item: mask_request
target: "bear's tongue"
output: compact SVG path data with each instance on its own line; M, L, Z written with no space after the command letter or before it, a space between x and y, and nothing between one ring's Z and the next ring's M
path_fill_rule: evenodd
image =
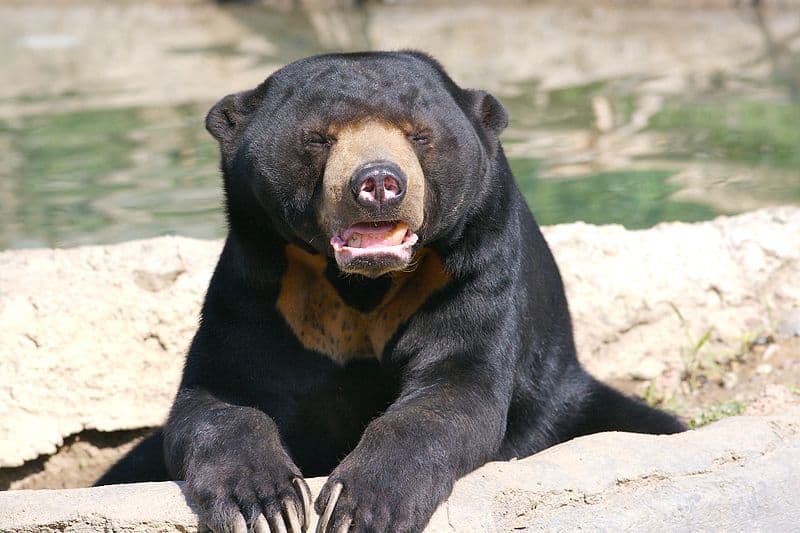
M353 248L366 248L382 246L396 246L402 244L408 229L408 225L404 222L383 222L379 223L362 223L353 225L349 228L344 236L346 246Z

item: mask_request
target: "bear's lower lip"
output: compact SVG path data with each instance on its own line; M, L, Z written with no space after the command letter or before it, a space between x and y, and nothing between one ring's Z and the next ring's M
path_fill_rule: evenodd
M382 270L392 270L391 265L395 263L397 268L402 268L410 262L412 254L412 249L418 240L417 234L411 230L407 223L402 221L385 221L383 222L370 222L354 224L342 232L333 236L330 242L335 254L336 260L342 270L347 271L351 270L350 265L358 266L357 270L369 269L369 264L373 259L375 263L385 266Z

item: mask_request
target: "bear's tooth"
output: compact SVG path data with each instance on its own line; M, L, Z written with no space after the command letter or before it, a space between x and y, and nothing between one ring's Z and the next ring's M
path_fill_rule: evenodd
M346 244L350 247L360 247L362 235L358 233L353 233L349 238Z
M406 234L408 229L408 225L403 222L399 222L391 231L386 234L386 240L390 242L395 245L401 244Z

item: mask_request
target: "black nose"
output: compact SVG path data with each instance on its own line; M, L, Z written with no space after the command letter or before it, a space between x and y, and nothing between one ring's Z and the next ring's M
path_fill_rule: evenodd
M407 178L400 168L392 162L381 161L364 164L355 172L350 181L351 190L357 202L362 206L376 208L392 206L400 202L404 195L407 184Z

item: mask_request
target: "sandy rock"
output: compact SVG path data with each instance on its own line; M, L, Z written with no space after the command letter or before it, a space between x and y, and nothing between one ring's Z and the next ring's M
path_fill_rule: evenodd
M7 491L0 494L0 530L13 532L64 531L87 533L91 531L139 531L143 532L194 531L198 530L198 522L194 513L188 505L178 485L173 483L144 483L83 489L20 491Z
M697 431L667 437L618 433L607 433L578 438L526 459L502 463L491 463L458 481L450 498L436 512L426 532L471 532L608 530L613 531L790 531L800 522L800 479L788 465L800 464L800 425L795 418L739 417L727 419ZM200 523L185 500L179 483L150 483L54 491L8 491L0 494L0 530L17 533L46 530L71 531L196 531ZM324 481L321 477L309 481L315 495Z
M157 426L163 421L177 385L184 355L196 326L200 303L222 243L167 237L115 245L59 250L19 250L0 253L0 394L0 467L17 466L40 455L53 453L65 437L88 429L106 431ZM800 208L773 208L699 224L670 223L643 231L628 231L618 226L592 226L580 223L552 227L545 230L562 271L572 311L580 357L592 372L605 379L631 375L650 380L664 368L681 368L681 354L710 328L714 329L708 347L719 351L739 349L742 334L769 331L771 317L783 317L798 305L800 291Z
M4 325L0 341L0 459L0 466L17 466L40 455L53 453L66 436L90 429L108 431L160 425L176 389L186 348L196 328L200 304L221 243L169 237L110 246L57 250L8 251L0 253L0 324Z
M747 404L744 414L751 416L778 413L786 417L793 417L796 421L800 422L800 394L795 388L791 389L785 385L775 384L770 384Z
M788 315L800 298L800 209L787 207L761 210L746 214L697 224L665 223L644 231L627 231L620 226L594 226L578 223L545 228L545 234L556 256L565 282L574 324L578 353L588 369L600 378L607 379L643 376L652 378L653 368L660 366L682 368L682 357L711 329L711 336L704 349L733 355L740 347L743 336L754 337L772 330L771 319Z
M786 337L795 336L800 336L800 308L796 308L785 313L778 327L778 334Z

